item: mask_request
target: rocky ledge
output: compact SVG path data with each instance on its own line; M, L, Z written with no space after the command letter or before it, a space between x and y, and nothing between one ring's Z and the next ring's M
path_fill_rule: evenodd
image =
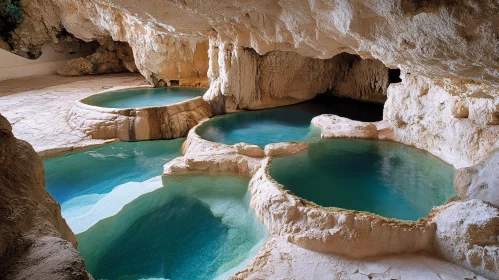
M89 105L84 103L83 99L76 101L68 114L67 119L70 126L77 130L79 130L95 139L113 139L117 138L123 141L140 140L173 139L186 136L190 129L204 119L212 116L210 106L208 102L204 101L202 97L199 97L170 105L150 107L118 109L101 107ZM117 89L116 88L98 93L101 94Z
M0 114L0 171L0 232L0 279L93 279L87 272L83 259L76 249L77 243L75 236L62 217L60 206L45 190L45 181L43 164L34 150L27 142L14 138L10 123Z

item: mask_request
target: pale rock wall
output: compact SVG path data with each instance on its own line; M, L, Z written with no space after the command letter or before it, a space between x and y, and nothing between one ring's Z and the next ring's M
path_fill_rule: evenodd
M429 79L408 74L403 74L401 83L391 84L388 89L388 99L385 104L383 119L388 122L393 129L393 140L428 151L458 168L474 165L487 157L499 139L499 126L492 124L490 120L497 114L499 101L495 91L483 86L467 89L465 97L453 95L452 89L446 89L446 85ZM484 91L489 93L488 97L483 95Z
M207 37L191 34L184 36L170 32L172 28L166 28L161 24L147 24L148 20L120 9L115 5L103 1L55 0L51 1L23 0L22 4L25 12L23 23L12 33L12 38L8 43L0 40L0 47L22 56L33 59L38 58L41 54L41 46L48 42L60 45L58 48L62 50L67 49L67 44L79 43L73 36L87 42L94 41L105 42L110 40L127 42L132 48L135 62L139 71L151 84L158 85L170 84L170 80L179 80L182 85L196 85L207 86L207 78L208 58L206 54L208 49L208 41ZM195 16L187 16L179 12L179 19L186 20ZM161 10L161 4L148 6L149 8ZM137 5L144 8L149 5Z
M331 86L333 69L334 65L327 60L322 60L303 57L295 53L287 52L272 52L261 56L252 49L240 47L225 43L217 44L214 40L210 40L210 65L209 69L210 89L204 97L211 102L215 112L232 112L243 109L260 109L297 103L312 98L317 94L328 90Z
M465 1L457 3L452 1L366 0L303 1L299 0L284 1L260 0L249 3L242 1L228 1L208 2L200 0L178 2L152 1L140 4L131 0L109 0L69 1L53 0L56 4L54 8L52 2L38 3L39 20L51 29L61 23L75 36L82 39L110 35L116 40L128 41L134 50L138 62L138 56L147 57L146 53L150 53L168 45L159 38L163 35L192 40L214 38L222 42L237 42L236 46L252 48L261 55L275 50L293 51L305 56L328 59L342 52L356 53L365 58L374 57L390 67L398 67L407 72L426 76L444 77L448 76L498 84L497 37L499 6L495 0ZM142 43L141 50L135 50ZM50 6L50 11L42 10Z
M334 75L332 79L331 88L328 93L335 96L346 97L358 100L371 102L384 103L387 99L386 94L389 83L389 70L381 61L374 59L363 59L359 56L346 53L342 53L330 59L335 66Z
M499 152L496 148L490 156L478 164L474 166L460 169L456 172L454 185L459 195L463 199L478 199L489 203L494 206L499 208Z
M435 246L439 255L447 260L461 265L471 270L491 279L499 279L499 210L480 200L470 200L463 202L454 202L440 207L435 211L441 211L434 219L437 226L435 238Z
M498 17L499 5L493 0L453 2L396 0L382 1L352 1L346 0L324 1L284 1L261 0L248 3L237 1L221 1L208 4L202 0L183 2L149 1L144 3L128 0L109 0L69 1L55 0L41 2L24 0L28 17L20 28L14 32L14 45L19 45L19 51L27 51L43 42L57 40L56 36L63 26L78 38L86 41L109 39L128 42L132 48L139 71L153 84L167 83L171 80L188 79L190 84L206 80L208 40L217 41L216 45L232 44L235 52L240 53L237 48L251 48L261 55L274 51L295 52L303 56L325 59L329 59L342 52L356 53L365 58L373 57L393 68L397 67L413 74L429 77L452 77L462 79L454 83L489 83L498 85L499 74L497 70L499 63L496 58L498 38ZM224 87L216 86L213 92L224 92L227 83L220 82ZM244 70L251 74L253 65ZM229 104L229 109L238 105ZM35 30L41 34L32 35Z
M43 53L38 59L32 60L13 54L0 48L0 81L10 79L39 75L53 74L58 72L56 71L65 65L68 59L72 59L91 54L93 50L91 44L80 44L69 50L67 50L63 53L56 52L50 44L46 44L40 49Z
M92 54L86 57L81 57L68 60L65 66L58 70L58 74L64 76L78 76L92 74L114 73L125 72L138 72L134 62L132 50L128 44L124 42L110 42L107 42L97 48L97 50Z
M232 112L244 109L260 109L292 104L311 99L321 93L325 93L362 100L376 102L384 102L388 85L388 69L381 62L371 59L363 60L358 56L346 54L341 54L329 59L316 59L302 56L293 52L273 51L261 56L250 48L239 47L235 44L221 43L211 39L209 53L210 61L208 73L210 81L210 89L204 97L207 101L211 102L215 113Z
M77 0L67 1L55 0L61 11L60 17L62 23L70 33L79 38L86 41L110 38L115 41L127 41L132 48L136 65L140 73L151 83L155 85L163 85L168 84L170 80L181 80L183 85L206 85L207 77L208 60L207 55L208 39L197 36L173 36L164 29L159 23L155 25L121 9L111 3L87 1L83 3ZM162 5L158 5L155 9L160 9Z
M15 138L11 132L12 128L7 120L0 114L0 214L0 266L0 279L89 279L82 257L76 250L77 242L75 236L61 216L60 205L46 192L43 164L31 146L26 142Z

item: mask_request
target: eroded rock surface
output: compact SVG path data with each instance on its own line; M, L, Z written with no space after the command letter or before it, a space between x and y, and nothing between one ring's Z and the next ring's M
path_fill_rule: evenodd
M321 138L355 138L378 139L378 130L377 126L373 123L354 121L347 118L340 117L335 115L320 115L312 119L312 123L320 128L321 128Z
M208 75L210 80L210 89L205 96L205 99L211 102L215 112L231 112L242 109L260 109L292 104L311 99L322 93L375 102L383 102L386 98L386 90L388 86L388 69L380 62L374 59L362 60L359 56L342 53L330 59L320 59L305 57L293 52L275 51L260 55L251 49L227 43L222 43L211 39L209 52L210 62Z
M78 76L92 74L117 73L122 72L137 72L133 56L132 50L128 44L123 42L106 42L105 44L100 46L94 53L86 57L75 58L68 61L66 66L58 70L58 74L64 76Z
M69 125L75 129L81 131L94 139L113 139L118 138L123 141L144 140L173 139L186 136L191 128L195 126L202 120L212 116L210 105L200 97L174 104L162 106L124 109L107 108L89 105L77 100L67 115Z
M23 2L28 15L21 26L12 33L15 38L12 42L17 48L36 48L41 42L56 39L57 32L64 26L70 33L85 41L111 37L116 41L127 41L133 49L139 70L149 79L152 73L160 74L162 62L173 52L187 64L198 65L193 59L200 42L206 46L207 39L212 38L241 47L249 47L262 55L274 50L294 51L303 56L322 58L330 58L342 52L357 53L365 58L373 57L394 68L398 66L404 71L426 76L446 77L451 76L483 82L499 83L498 62L496 58L497 33L499 5L494 0L455 2L428 1L424 2L392 0L388 1L288 1L284 2L264 0L249 4L237 1L223 1L208 4L202 1L174 2L150 1L146 4L137 5L135 1L128 0L90 1L28 1ZM177 48L165 48L176 44ZM152 61L155 56L160 61Z
M475 166L459 169L456 173L454 186L462 199L478 199L489 203L496 207L499 207L499 151L494 150L491 156Z
M428 151L458 168L470 166L477 164L488 156L495 146L499 138L499 126L491 124L490 121L497 112L497 105L499 101L493 88L481 85L470 87L464 86L459 92L452 84L448 85L442 80L438 84L430 79L414 76L410 74L403 74L402 83L391 84L388 90L388 99L385 105L383 118L393 129L393 140ZM461 106L467 107L468 113L462 112ZM454 100L459 97L459 101Z
M318 279L355 279L366 280L373 279L377 280L386 279L430 279L434 280L447 279L477 279L484 280L486 279L472 272L455 265L427 255L402 255L358 260L330 254L325 254L307 250L276 237L271 237L269 241L265 244L247 268L230 277L231 280L242 279Z
M10 123L0 114L0 214L0 267L0 278L5 279L89 279L82 257L76 250L77 240L61 215L60 206L46 191L43 164L34 150L27 142L15 138L12 133Z
M469 269L492 279L499 279L499 210L480 200L470 200L463 202L453 202L437 209L440 213L434 218L437 228L436 236L435 240L437 251L443 258L452 262L460 264Z
M307 143L297 142L281 142L279 143L274 143L268 144L266 145L264 150L267 157L274 157L284 155L288 155L297 153L304 150L308 149L309 145Z

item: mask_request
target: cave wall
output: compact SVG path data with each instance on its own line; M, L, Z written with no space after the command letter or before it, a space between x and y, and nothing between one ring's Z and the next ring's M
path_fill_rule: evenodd
M209 53L210 62L208 73L210 84L210 88L204 98L211 103L216 113L231 112L244 109L249 110L268 108L292 104L311 99L322 93L366 101L383 103L386 99L386 91L388 87L388 68L376 59L363 59L358 56L344 53L337 55L330 59L321 59L302 56L294 52L280 51L274 51L261 55L252 49L238 46L230 43L222 43L211 39Z
M13 54L0 48L0 81L3 80L38 75L52 74L57 73L58 69L66 65L67 60L77 58L83 56L90 55L93 51L90 45L78 45L76 49L67 50L62 53L56 52L50 44L44 44L41 49L43 53L38 59L32 60Z
M0 114L0 249L0 279L89 279L82 257L76 250L77 242L75 236L61 215L60 205L45 191L45 181L43 164L31 145L14 137L10 123Z
M385 104L383 119L389 122L393 130L393 140L426 150L458 168L466 167L477 164L490 155L499 138L499 126L496 120L499 108L497 105L499 102L498 98L483 97L482 91L494 95L494 89L488 90L482 86L468 88L466 96L453 95L454 86L447 90L445 86L430 79L405 73L402 77L403 82L390 85L388 89L388 99Z
M87 56L69 59L66 64L58 69L57 73L62 76L76 76L96 74L127 72L136 72L138 71L134 61L133 52L130 46L125 42L120 42L108 41L103 43L92 53Z
M158 67L169 57L177 57L185 63L198 64L187 57L193 54L198 43L214 38L223 42L237 42L236 46L249 47L261 55L275 50L296 52L303 56L328 59L342 52L355 53L365 58L374 57L390 67L429 77L451 77L491 83L497 86L499 82L497 51L499 21L498 17L499 5L495 0L465 1L431 1L399 0L353 1L347 0L325 1L284 1L260 0L249 3L242 1L223 1L207 4L201 0L191 1L150 1L141 4L131 0L87 0L52 1L22 0L28 16L20 27L13 32L15 52L36 54L36 46L48 40L53 40L63 26L72 34L83 40L111 37L116 41L127 41L134 50L135 57L143 74L160 73ZM166 50L175 45L178 51Z

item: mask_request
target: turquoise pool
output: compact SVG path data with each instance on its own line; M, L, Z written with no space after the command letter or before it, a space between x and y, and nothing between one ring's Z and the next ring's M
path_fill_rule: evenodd
M308 150L294 155L273 159L270 171L272 177L296 195L320 205L328 207L337 207L354 210L368 211L387 217L405 220L415 220L428 215L433 206L444 204L447 200L456 195L453 185L454 168L431 155L418 149L394 142L367 140L335 139L333 140L322 140L311 144Z
M164 187L140 197L127 205L116 215L101 221L87 231L78 235L79 250L84 257L88 270L95 278L114 279L224 279L244 267L252 259L269 235L249 206L249 195L247 191L248 179L232 176L190 175L185 177L170 177L164 180Z
M74 232L78 233L85 230L103 215L106 211L98 211L97 205L107 206L114 203L116 207L111 214L119 210L120 205L106 197L117 187L129 190L127 197L121 200L125 203L141 192L132 193L136 188L127 188L128 185L138 185L142 182L162 174L162 165L168 161L181 155L180 148L184 139L166 141L118 142L94 148L87 149L51 158L44 160L46 183L47 191L61 204L62 214ZM99 212L96 216L92 211Z
M91 96L82 100L83 103L95 106L111 108L136 108L168 105L192 99L203 95L207 90L203 88L175 87L163 87L161 88L142 88L119 91L115 91Z
M263 147L270 143L294 141L302 141L307 142L312 139L317 139L320 135L320 130L311 128L310 123L313 117L323 114L330 113L362 121L376 121L382 119L382 105L359 102L338 98L327 98L327 100L320 99L295 105L257 111L249 111L219 116L215 117L199 126L196 131L202 138L211 141L231 145L241 142L253 144Z
M256 253L269 234L249 206L248 179L234 176L192 175L161 178L163 164L180 155L180 147L184 139L167 141L121 142L84 150L44 160L48 191L62 206L63 216L77 236L80 251L84 258L89 272L97 279L139 279L143 278L174 279L223 279L243 268Z

